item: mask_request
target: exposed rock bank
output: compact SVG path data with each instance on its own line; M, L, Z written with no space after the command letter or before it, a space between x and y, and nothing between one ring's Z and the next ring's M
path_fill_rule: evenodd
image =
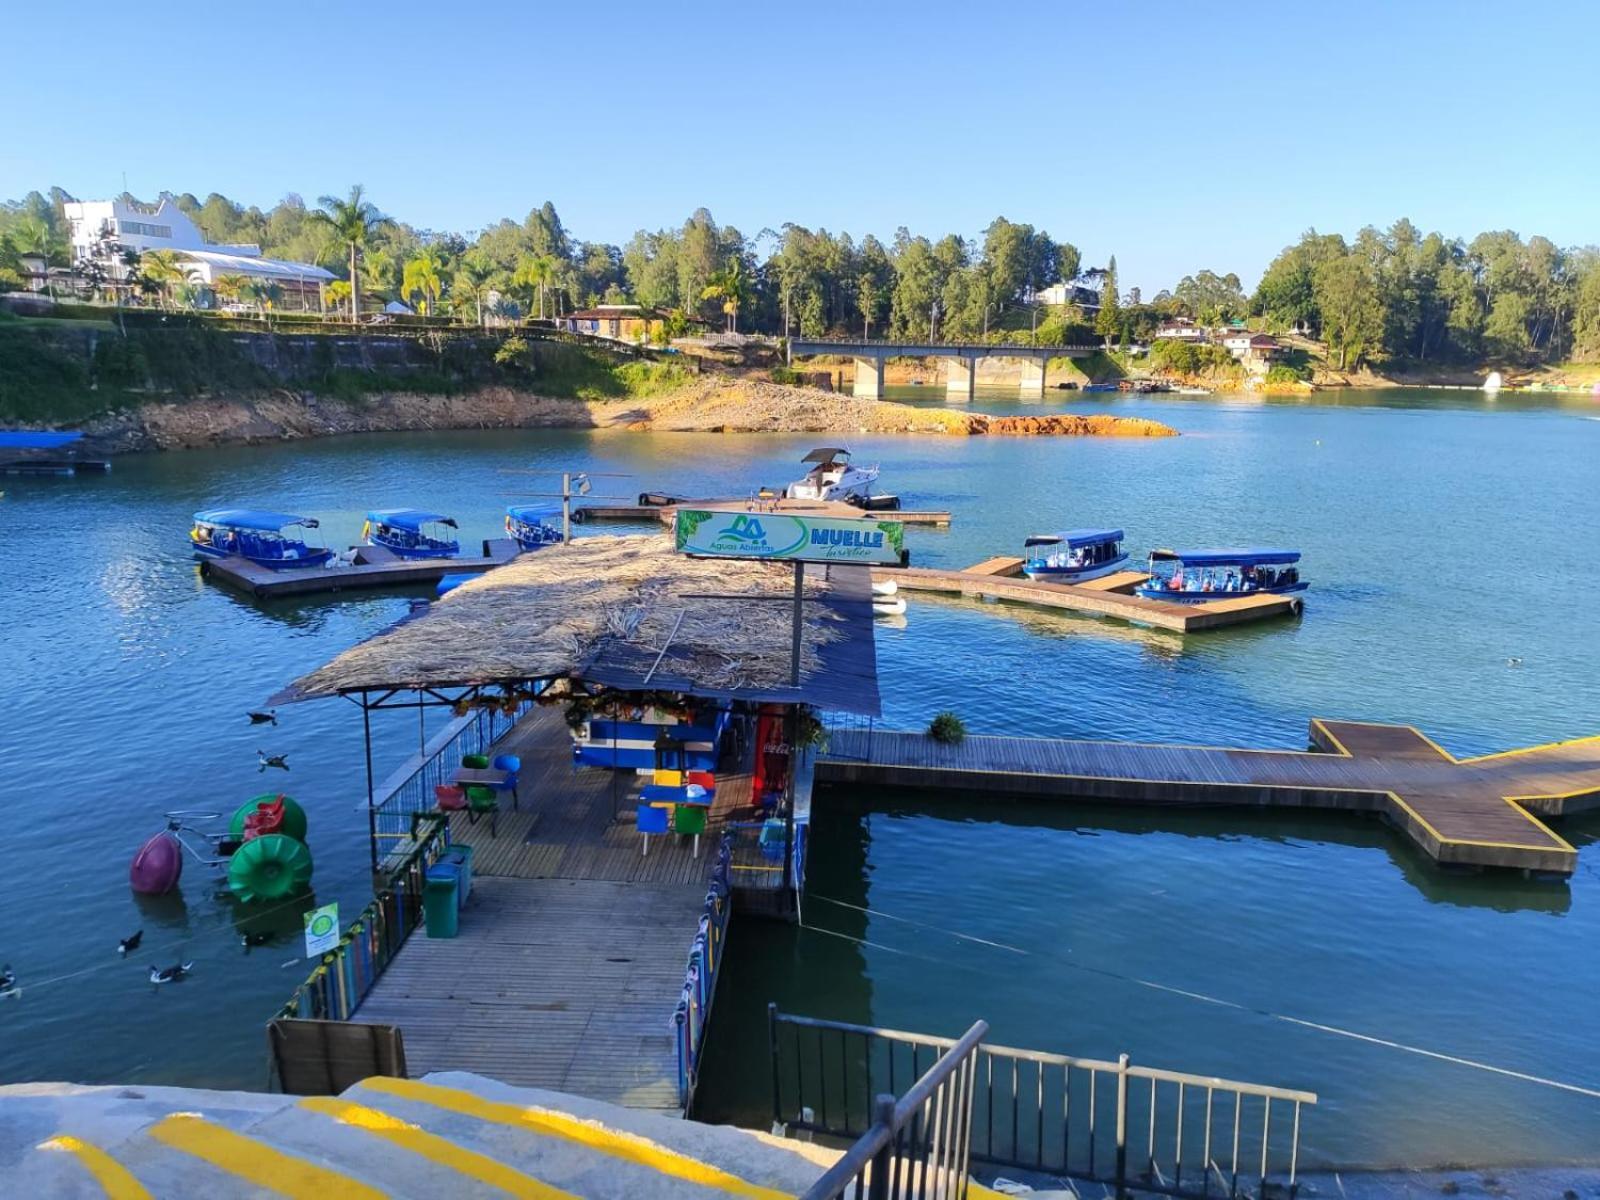
M1155 421L1102 414L1006 417L861 399L818 390L745 379L709 376L660 394L641 398L593 400L551 398L508 388L488 388L450 397L386 391L351 402L290 390L202 398L177 402L154 401L89 422L84 429L95 452L112 453L284 440L350 433L443 429L534 428L538 427L705 432L908 433L954 435L1119 436L1176 436L1176 431Z

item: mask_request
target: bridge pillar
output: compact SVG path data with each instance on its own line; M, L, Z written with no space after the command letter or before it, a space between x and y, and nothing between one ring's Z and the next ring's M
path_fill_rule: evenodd
M944 359L946 367L946 389L948 398L969 403L973 398L977 359L973 358L949 357Z
M1047 357L1031 357L1021 359L1020 396L1022 400L1043 400L1045 392L1045 381L1048 362Z
M853 395L860 398L881 399L884 388L884 360L878 357L869 358L855 357L854 362L854 374Z

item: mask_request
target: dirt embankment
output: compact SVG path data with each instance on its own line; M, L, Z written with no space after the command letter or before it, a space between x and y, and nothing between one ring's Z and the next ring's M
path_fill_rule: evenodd
M172 402L153 402L88 423L84 428L96 453L180 449L222 444L286 440L349 433L418 430L546 427L703 432L910 433L947 435L1176 436L1176 431L1155 421L1106 415L1045 414L1023 417L997 417L949 409L918 407L748 379L702 377L685 386L645 398L592 400L549 398L518 390L490 388L451 397L398 392L374 394L357 401L335 400L290 390Z

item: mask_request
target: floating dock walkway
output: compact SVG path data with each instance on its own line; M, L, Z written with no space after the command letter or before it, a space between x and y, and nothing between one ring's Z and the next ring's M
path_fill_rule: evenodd
M655 519L671 526L679 507L728 509L747 504L751 510L848 518L876 518L910 524L949 527L953 515L948 511L889 509L867 510L841 502L779 499L770 501L756 501L746 496L712 499L678 500L668 504L648 505L586 505L573 508L572 519L576 522L613 520L618 521L647 522Z
M1600 736L1459 760L1413 727L1313 719L1311 741L1321 752L1255 750L1157 744L972 736L955 745L939 744L921 733L836 730L816 767L816 781L1145 804L1314 808L1379 813L1436 863L1514 869L1567 876L1576 869L1577 851L1539 819L1600 806Z
M441 559L405 559L380 546L359 546L354 564L302 569L275 569L263 567L238 556L201 561L202 575L257 598L285 597L363 588L386 588L435 585L447 574L480 573L508 563L520 552L512 539L485 539L482 556Z
M1013 557L991 558L964 570L917 568L873 568L874 580L893 580L902 591L951 594L994 599L1115 618L1183 633L1224 627L1267 618L1299 614L1302 607L1302 595L1221 595L1215 600L1191 604L1148 600L1130 593L1149 576L1144 572L1124 571L1079 585L1032 581L1020 575L1022 559Z

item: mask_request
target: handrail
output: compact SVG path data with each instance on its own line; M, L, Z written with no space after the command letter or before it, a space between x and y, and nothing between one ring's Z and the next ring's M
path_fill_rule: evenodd
M673 1016L677 1061L679 1106L686 1115L691 1107L698 1081L700 1059L722 961L727 928L732 912L730 873L733 834L729 831L721 840L696 935L690 947L682 992Z
M1113 1061L985 1044L975 1054L976 1084L970 1152L972 1160L1174 1196L1208 1197L1218 1189L1231 1197L1256 1185L1282 1187L1291 1198L1296 1193L1302 1108L1319 1102L1314 1092L1132 1064L1126 1054ZM857 1137L866 1133L882 1083L915 1077L927 1052L948 1053L958 1042L945 1037L783 1014L768 1006L773 1076L773 1120L778 1126L836 1137Z
M875 1097L873 1126L801 1196L801 1200L837 1200L855 1183L857 1197L867 1184L867 1195L877 1200L906 1195L962 1198L967 1191L968 1140L971 1112L972 1062L989 1026L979 1019L898 1100L888 1092Z

